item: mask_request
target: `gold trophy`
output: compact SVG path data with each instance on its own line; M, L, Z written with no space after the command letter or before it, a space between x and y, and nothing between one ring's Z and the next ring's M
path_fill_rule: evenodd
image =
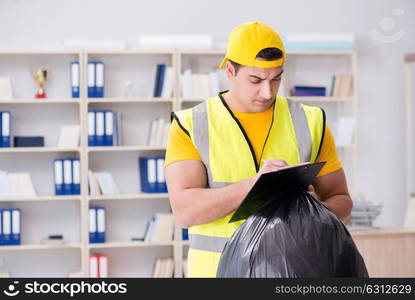
M47 77L47 70L45 69L39 69L31 72L35 80L39 86L38 90L35 96L37 98L47 98L47 96L43 87L46 81Z

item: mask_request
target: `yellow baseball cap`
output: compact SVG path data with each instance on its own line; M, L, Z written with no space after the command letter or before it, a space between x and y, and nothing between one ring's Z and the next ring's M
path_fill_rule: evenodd
M219 67L223 69L228 59L245 66L250 66L264 68L280 67L285 60L285 50L281 39L277 32L265 24L257 22L250 22L239 26L230 32L226 55ZM259 52L266 48L277 48L282 51L283 55L280 59L271 61L257 60L256 57Z

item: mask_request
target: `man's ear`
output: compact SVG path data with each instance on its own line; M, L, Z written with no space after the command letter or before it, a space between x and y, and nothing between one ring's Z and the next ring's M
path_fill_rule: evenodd
M235 71L236 71L233 65L228 61L227 61L225 66L226 72L226 73L228 80L232 80L235 76Z

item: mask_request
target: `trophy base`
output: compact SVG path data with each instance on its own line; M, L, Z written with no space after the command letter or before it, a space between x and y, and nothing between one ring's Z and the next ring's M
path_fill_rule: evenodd
M46 93L42 93L44 94L37 94L34 96L38 99L47 98L47 97Z

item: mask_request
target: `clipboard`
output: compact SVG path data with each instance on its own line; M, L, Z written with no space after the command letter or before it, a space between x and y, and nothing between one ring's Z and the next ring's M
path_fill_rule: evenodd
M308 163L291 166L274 172L266 173L261 175L230 219L229 222L230 223L245 219L249 217L253 213L264 204L269 201L269 197L287 189L294 188L302 188L306 189L311 184L326 162L319 162L317 163Z

